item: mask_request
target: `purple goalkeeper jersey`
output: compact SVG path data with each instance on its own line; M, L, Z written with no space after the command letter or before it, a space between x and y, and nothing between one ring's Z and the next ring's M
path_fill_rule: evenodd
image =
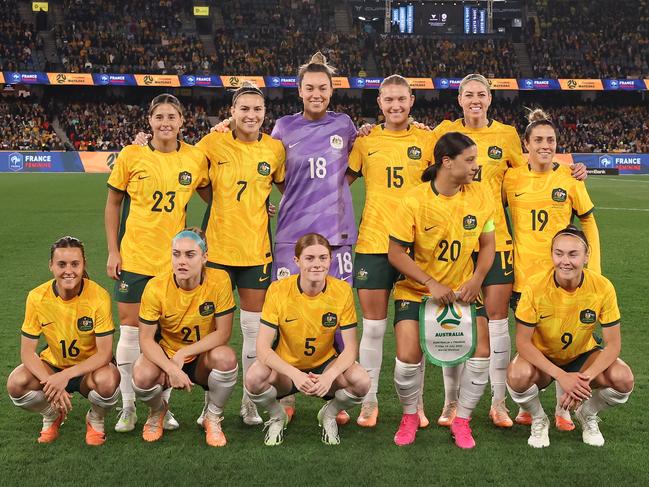
M306 120L301 113L282 117L276 123L271 136L282 141L286 151L286 166L285 189L279 208L275 239L277 243L295 243L304 234L314 232L322 235L327 238L332 246L353 245L357 238L357 232L351 195L345 176L348 165L348 156L356 136L356 128L348 115L329 111L322 119L315 121Z

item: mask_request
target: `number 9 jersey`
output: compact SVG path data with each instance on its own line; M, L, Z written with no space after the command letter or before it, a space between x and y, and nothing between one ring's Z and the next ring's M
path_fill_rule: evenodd
M196 188L208 186L206 157L200 150L183 142L178 142L177 150L169 153L156 151L150 143L146 146L129 145L120 152L108 180L108 188L124 194L120 227L120 251L123 270L148 276L153 276L168 270L171 265L171 240L185 225L187 205Z

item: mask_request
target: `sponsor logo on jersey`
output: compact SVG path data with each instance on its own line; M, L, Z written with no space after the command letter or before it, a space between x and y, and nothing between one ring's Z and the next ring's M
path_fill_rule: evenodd
M503 154L503 149L497 146L490 146L488 149L488 154L489 158L497 160L502 158Z
M409 158L413 160L417 160L421 159L422 154L422 150L419 147L415 146L411 146L410 148L409 146L407 153Z
M192 181L192 177L191 173L186 171L183 171L179 173L178 180L181 185L186 186L191 185Z
M125 282L121 280L118 286L118 292L124 294L128 293L129 291L129 287L128 283Z
M344 145L344 143L343 138L339 135L335 134L331 136L330 137L330 144L332 148L337 149L342 149Z
M215 313L215 306L213 302L209 301L206 302L202 303L199 307L199 314L202 316L209 316Z
M263 176L267 176L270 174L271 168L270 164L267 162L263 161L258 163L257 170L259 174Z
M451 330L457 327L461 322L462 314L461 309L455 306L456 305L452 303L445 305L440 305L436 312L436 318L441 327L447 330Z
M552 200L556 202L565 202L567 198L567 192L565 189L561 188L556 188L552 190Z
M475 216L471 215L466 215L463 220L463 228L466 230L472 230L476 228L477 224L477 219Z
M368 272L363 268L360 268L356 274L356 279L359 280L363 281L367 280L368 276Z
M277 280L280 280L288 277L291 275L290 270L286 267L281 267L277 269Z
M597 318L596 312L588 308L583 310L580 313L580 322L586 324L592 324L596 322L596 318Z
M84 332L91 331L93 328L94 323L92 318L87 316L82 316L84 317L79 318L77 322L77 326L78 330Z
M338 322L337 316L335 313L329 312L322 315L322 325L325 327L333 327L337 326Z

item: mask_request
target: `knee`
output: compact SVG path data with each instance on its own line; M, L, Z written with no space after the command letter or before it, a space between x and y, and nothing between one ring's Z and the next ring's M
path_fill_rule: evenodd
M363 328L362 339L370 339L374 340L379 339L383 339L385 334L386 328L386 322L384 319L380 320L376 320L367 318L363 320Z
M28 373L23 365L18 365L11 373L7 379L6 387L8 394L12 397L22 397L27 391L30 380Z
M237 367L237 360L236 355L230 347L226 346L221 346L208 351L208 368L224 371L231 371Z
M355 366L356 369L352 378L352 388L353 394L359 397L364 397L369 391L371 384L371 380L368 373L363 368L358 365Z
M154 386L159 373L156 367L144 362L141 356L135 363L133 367L132 379L134 384L141 389L148 389Z
M116 367L110 364L99 369L92 374L93 376L94 389L101 397L111 397L115 392L119 386L120 380L120 375Z
M615 366L615 368L612 372L611 377L611 382L612 388L620 392L624 393L628 393L632 391L634 387L634 376L629 366L625 364L620 364Z
M255 361L248 370L245 377L245 386L248 392L255 395L263 392L267 387L267 380L271 372L269 368L258 361Z
M518 392L525 392L531 385L533 373L532 367L528 364L511 362L507 370L507 383L510 388Z

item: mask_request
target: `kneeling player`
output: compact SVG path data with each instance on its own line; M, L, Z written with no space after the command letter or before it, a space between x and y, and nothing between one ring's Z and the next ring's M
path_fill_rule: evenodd
M112 335L114 331L109 293L87 277L84 247L78 239L66 235L52 245L49 266L55 278L32 290L28 295L21 339L21 363L10 375L7 382L7 390L14 404L27 410L40 413L43 417L43 424L38 443L51 443L58 437L59 428L71 406L71 394L78 391L90 401L91 408L86 415L86 444L101 445L105 442L104 419L106 412L114 407L118 400L120 375L112 360ZM37 356L36 350L41 333L48 346Z
M338 411L360 404L371 383L366 371L355 361L357 357L356 317L352 289L347 283L328 275L331 259L331 245L322 235L310 233L301 237L295 247L295 260L300 274L271 283L262 311L262 323L257 340L257 359L246 375L245 384L248 394L257 407L270 413L265 440L266 445L271 446L281 444L288 417L277 399L300 391L308 395L330 399L317 413L322 432L322 440L325 444L336 445L340 443L336 418ZM338 356L334 347L336 329L340 329L345 348ZM274 347L276 332L280 335Z
M582 439L588 445L603 446L604 439L599 429L597 413L606 408L625 403L633 389L634 379L630 368L618 357L621 349L620 317L615 290L608 279L584 267L588 261L589 247L584 233L571 225L556 234L552 242L552 257L554 268L531 277L524 289L516 311L517 329L516 343L518 352L508 369L508 388L513 399L532 416L531 434L528 440L529 445L536 448L549 446L549 422L538 397L539 390L548 386L553 379L559 382L565 392L561 398L561 407L572 408L577 406L576 417L582 428ZM605 348L599 346L593 335L596 322L601 324Z
M149 406L150 412L143 431L143 439L149 442L158 441L163 435L163 421L168 408L163 396L164 387L190 390L195 382L208 390L209 401L203 424L208 445L218 447L226 445L226 438L221 429L223 409L236 383L238 368L235 353L227 344L231 334L235 306L230 281L225 271L206 269L207 247L202 231L198 229L185 229L174 237L172 247L172 271L155 277L148 282L144 291L140 311L140 345L143 353L134 364L133 383L136 396Z

